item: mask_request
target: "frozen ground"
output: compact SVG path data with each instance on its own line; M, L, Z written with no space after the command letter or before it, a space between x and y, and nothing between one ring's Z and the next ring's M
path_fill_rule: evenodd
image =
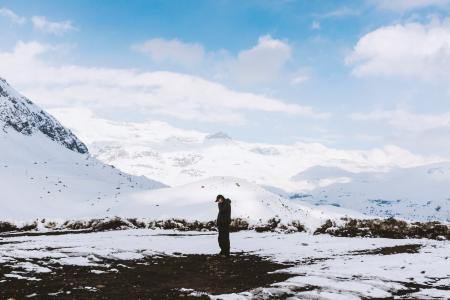
M268 257L274 262L287 264L278 271L290 275L277 282L269 284L262 281L262 287L234 293L232 288L219 290L221 295L209 295L214 299L265 299L269 298L294 299L425 299L450 299L450 241L344 238L332 237L327 235L259 233L245 231L231 234L232 252ZM89 270L101 278L107 274L123 272L117 265L140 262L145 262L152 258L168 256L210 255L217 252L217 235L213 233L185 232L142 229L81 234L1 236L0 241L0 266L3 270L0 280L0 290L23 283L40 281L43 274L53 274L68 266L78 266ZM198 292L211 291L207 286L189 285L187 281L186 289L193 288ZM92 287L92 295L99 295L101 288ZM215 267L220 270L221 261L215 261ZM244 276L259 276L254 271ZM197 276L193 270L193 277Z

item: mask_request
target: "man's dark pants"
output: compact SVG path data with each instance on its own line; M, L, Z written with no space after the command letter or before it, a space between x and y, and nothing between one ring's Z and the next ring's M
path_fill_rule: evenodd
M218 227L219 234L218 237L219 246L221 249L221 254L228 255L230 254L230 238L229 240L230 225L228 224L219 224Z

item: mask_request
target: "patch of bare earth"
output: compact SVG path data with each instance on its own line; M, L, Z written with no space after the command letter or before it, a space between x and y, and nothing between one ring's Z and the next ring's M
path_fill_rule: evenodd
M6 265L0 265L0 277L3 281L0 285L0 299L12 298L17 299L33 298L40 299L56 298L61 299L174 299L180 297L184 299L209 299L208 294L218 294L240 292L258 287L265 286L288 279L291 275L271 272L288 267L286 265L278 264L259 256L252 255L236 254L228 258L206 255L195 255L152 257L136 261L104 261L109 267L94 267L47 265L53 272L49 273L26 274L22 276L33 277L38 280L29 280L5 277L4 275L17 271ZM34 262L30 262L42 264L43 262Z
M407 253L411 254L418 253L422 245L418 244L408 244L406 245L399 245L391 247L385 247L368 250L362 250L351 252L358 255L389 255Z

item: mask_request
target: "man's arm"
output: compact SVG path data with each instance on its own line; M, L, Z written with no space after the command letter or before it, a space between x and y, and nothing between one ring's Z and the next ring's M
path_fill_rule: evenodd
M227 220L231 221L231 206L229 202L227 202L224 209L225 209L225 215L227 219Z

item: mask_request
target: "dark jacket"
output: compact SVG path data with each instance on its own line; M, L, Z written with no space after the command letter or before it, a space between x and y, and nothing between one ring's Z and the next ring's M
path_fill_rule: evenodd
M217 221L217 225L229 225L231 222L231 200L229 199L225 199L222 203L218 203L219 212L218 214Z

